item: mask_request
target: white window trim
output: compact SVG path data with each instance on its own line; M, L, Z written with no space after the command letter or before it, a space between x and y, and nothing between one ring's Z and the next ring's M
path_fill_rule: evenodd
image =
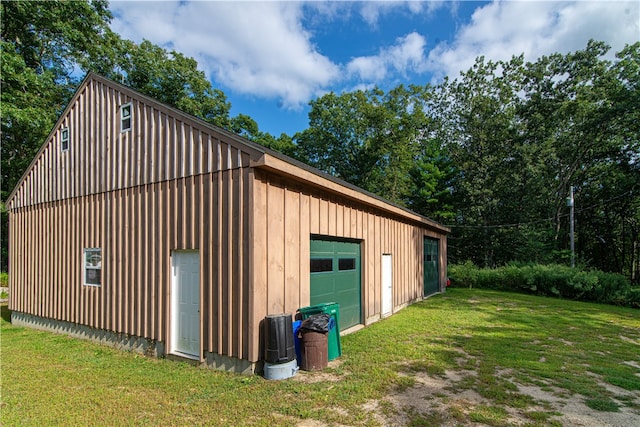
M70 142L70 134L69 127L66 127L61 129L60 136L60 143L61 151L65 152L69 150ZM66 148L64 147L65 143L66 141ZM65 136L65 132L66 134L66 139Z
M120 115L121 133L127 132L131 130L132 128L132 118L133 112L132 103L130 102L125 104L121 105L120 110ZM129 111L129 115L128 117L124 117L124 110L127 109L127 107ZM129 125L126 129L124 126L126 120L130 121L129 122Z
M86 286L97 287L101 287L102 283L102 248L84 248L83 251L82 263L83 265L83 285ZM86 261L87 253L97 252L96 251L100 254L100 263L98 267L88 266ZM98 270L100 273L100 283L96 284L97 283L86 283L86 273L88 269L91 270Z

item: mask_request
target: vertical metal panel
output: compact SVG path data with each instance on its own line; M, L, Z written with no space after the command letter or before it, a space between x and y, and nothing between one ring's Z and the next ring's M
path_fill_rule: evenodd
M278 181L277 185L271 182L267 189L267 238L268 243L267 254L268 258L267 283L268 289L267 293L268 309L268 314L279 314L284 312L285 308L284 294L285 270L285 253L284 249L285 237L285 231L284 190Z
M215 319L214 348L214 352L221 353L223 348L223 314L224 310L222 294L222 288L224 285L224 280L223 273L226 269L223 263L223 259L226 248L223 245L223 212L226 208L226 201L223 196L223 174L217 172L215 181L216 189L214 199L216 203L215 228L214 238L215 250L215 261L214 265L217 285L215 293L215 305L212 310Z
M249 331L249 255L250 245L245 237L249 226L249 217L245 214L249 188L248 171L243 168L163 183L159 183L13 210L11 214L11 238L24 244L11 245L12 273L12 309L37 315L164 341L166 332L169 273L168 258L171 249L185 249L202 245L209 248L202 251L204 264L211 265L203 276L203 284L209 291L203 303L203 322L208 325L203 347L232 357L247 358L250 346ZM102 283L100 287L85 286L83 278L83 247L102 247ZM222 245L215 246L210 244L212 238L222 239ZM220 209L220 219L214 214L220 204L225 206ZM17 259L30 260L28 266Z
M319 201L320 210L319 211L319 226L318 224L319 234L329 235L329 204L327 200L322 197Z
M299 298L300 278L301 273L300 268L301 263L300 254L301 239L300 230L301 215L300 214L300 193L297 191L291 191L285 188L284 207L284 214L286 217L286 223L284 229L284 296L284 313L294 313L301 306Z
M145 99L136 99L131 91L94 77L78 91L16 190L10 206L17 207L93 194L214 171L248 166L251 151L258 153L238 142L225 137L212 137L204 125L186 117L176 118L172 111L161 105ZM120 131L120 106L132 102L132 130L125 132ZM60 146L60 129L69 127L70 142L69 151L62 152ZM220 150L223 155L214 162Z
M335 232L336 235L348 237L348 233L345 233L344 222L344 206L341 204L336 202L335 205L336 210L335 221L336 221Z
M159 253L159 262L160 266L158 279L154 284L158 288L157 315L156 323L157 333L151 337L157 339L166 339L169 333L168 329L168 325L171 319L169 315L170 299L169 291L170 285L170 269L169 256L171 249L169 241L171 222L170 224L169 206L170 194L168 181L153 185L159 194L156 197L160 198L159 205L159 225L158 230L154 230L158 237L160 250Z
M251 272L253 267L251 264L252 260L251 255L252 237L249 231L252 211L248 207L251 194L250 187L252 176L248 167L249 164L248 153L241 153L242 160L241 179L239 186L242 192L240 199L241 205L239 207L242 217L241 225L239 229L240 234L239 239L242 244L241 260L240 263L243 273L240 281L242 292L238 306L242 315L241 318L242 323L238 326L242 340L239 351L243 358L247 358L249 354L249 347L250 343L249 334L253 327L249 320L252 307L250 303L251 293Z
M233 241L232 236L229 232L231 228L231 216L233 213L232 194L229 190L230 182L230 176L226 173L221 173L222 177L221 196L221 203L224 208L220 211L222 227L220 231L221 245L220 269L222 274L222 279L220 283L220 292L221 296L219 310L221 321L219 329L222 354L229 354L231 347L231 342L232 338L230 332L232 320L230 310L232 301L231 292L231 282L233 275L230 253L232 248Z
M231 229L226 232L231 236L231 242L227 256L231 259L229 263L230 269L229 291L230 301L229 307L230 313L230 320L229 324L230 334L230 348L228 354L234 357L241 357L242 333L241 329L242 325L242 315L241 311L242 303L241 299L242 295L243 265L242 267L243 255L242 248L243 246L241 229L242 223L242 204L241 200L242 194L241 175L241 171L236 168L229 172L223 172L230 175L231 181L228 190L231 193L232 207Z
M337 218L337 207L335 202L331 201L327 201L328 203L328 208L327 212L328 220L328 226L327 235L337 235L336 216Z
M375 307L372 298L372 293L370 291L375 284L376 277L375 276L375 266L377 259L378 252L376 249L376 240L375 217L368 212L366 212L367 231L368 233L365 239L367 241L368 257L367 263L368 277L367 285L363 287L363 296L365 300L364 306L366 309L367 313L375 313Z
M373 230L374 230L371 242L372 242L374 248L374 252L372 255L372 280L370 280L368 290L369 313L376 313L376 308L380 302L378 297L381 284L380 266L379 259L382 253L382 238L380 217L371 213L370 215L373 222Z
M300 196L300 206L299 210L300 220L300 228L298 250L299 248L300 277L298 277L299 287L299 302L300 306L305 306L310 300L310 238L311 233L310 212L311 199L310 195L303 192Z
M253 360L259 360L259 329L260 322L268 313L268 256L267 252L269 244L266 224L268 215L268 205L267 182L259 171L251 170L249 174L250 180L248 198L248 206L250 214L249 233L251 240L249 251L249 257L251 264L249 280L250 290L248 297L249 304L248 333L248 359Z
M310 232L314 234L320 234L320 200L316 197L312 197L310 200L309 212Z

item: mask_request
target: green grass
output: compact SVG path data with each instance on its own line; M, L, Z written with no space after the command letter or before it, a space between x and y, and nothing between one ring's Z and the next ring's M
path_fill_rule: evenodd
M456 406L430 408L426 395L424 412L408 409L405 414L410 425L436 425L444 419L503 426L509 409L521 412L534 425L555 425L553 410L519 392L515 384L544 386L564 397L579 395L588 406L599 411L617 411L626 406L640 412L635 402L615 395L604 383L634 392L640 390L640 370L628 364L640 363L640 310L475 289L456 289L411 306L356 333L343 337L341 363L328 371L333 380L298 381L318 374L304 372L292 379L276 381L219 372L169 360L148 358L64 336L16 327L8 323L8 310L2 309L0 353L2 389L0 407L2 425L181 425L196 424L219 425L294 425L307 418L333 425L377 425L373 414L362 409L365 403L380 399L380 414L391 416L404 410L381 400L389 393L398 393L417 386L416 374L442 378L447 371L456 371L462 380L451 385L454 392L474 390L491 403L468 408Z

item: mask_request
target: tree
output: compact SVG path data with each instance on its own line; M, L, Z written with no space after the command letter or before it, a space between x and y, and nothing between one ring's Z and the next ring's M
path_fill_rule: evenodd
M445 80L439 87L431 109L440 125L437 133L456 168L455 186L452 191L456 214L452 239L453 244L450 252L453 258L461 260L469 259L484 266L494 265L502 256L501 251L507 241L513 239L514 233L507 229L495 228L500 224L519 224L529 212L522 199L530 179L522 165L526 160L525 153L520 147L520 126L515 117L519 102L518 93L522 85L523 57L515 57L507 62L486 61L481 56L471 69L461 75L460 80Z
M75 88L76 80L73 75L76 65L81 67L96 64L106 68L112 56L105 54L103 47L109 46L115 38L108 25L111 18L106 1L78 2L52 2L8 1L0 4L0 19L2 24L0 36L1 62L0 101L2 105L1 132L1 199L5 200L35 155ZM1 251L0 268L7 270L7 214L2 210Z
M426 136L420 140L420 151L409 171L412 186L411 191L407 199L407 206L414 211L437 221L445 223L450 223L454 221L455 217L453 193L457 185L455 181L457 170L441 141L436 136Z
M223 92L218 89L214 89L202 71L198 70L197 63L193 58L189 58L176 51L169 51L146 40L138 45L126 39L119 44L116 56L117 66L106 75L157 100L223 128L230 129L232 124L229 114L231 106ZM254 121L252 125L258 128ZM245 121L250 118L244 116Z
M1 35L2 59L1 93L2 109L2 199L5 200L32 159L75 88L78 80L72 76L76 66L86 67L90 64L106 65L114 55L105 55L103 47L111 45L115 38L108 25L111 18L106 1L78 2L45 2L13 1L2 3L0 8L2 25Z
M426 113L426 106L432 88L416 86L405 87L401 85L386 93L378 88L365 91L346 92L340 95L330 93L310 103L309 128L294 137L297 157L315 167L402 205L407 205L414 189L411 172L422 152L422 142L430 119Z
M463 261L468 259L486 267L514 261L560 261L565 254L568 243L568 223L566 201L570 185L576 188L577 249L580 261L606 270L617 271L638 281L638 190L640 118L638 114L640 70L640 43L625 47L613 63L602 58L610 48L603 43L590 41L584 50L542 57L534 62L524 63L521 56L495 63L478 57L475 65L458 79L445 82L438 87L432 108L438 127L437 132L457 170L453 188L453 203L456 213L450 251L453 260Z

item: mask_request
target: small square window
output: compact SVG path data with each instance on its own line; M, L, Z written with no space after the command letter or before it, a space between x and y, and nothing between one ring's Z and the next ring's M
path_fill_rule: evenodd
M60 138L61 144L61 151L67 151L69 148L69 138L70 140L69 133L69 129L68 127L61 129L61 134Z
M84 265L84 284L88 286L101 286L101 248L84 248L84 259L83 261Z
M120 110L121 128L121 132L125 132L131 130L132 110L132 103L128 103L121 106Z

